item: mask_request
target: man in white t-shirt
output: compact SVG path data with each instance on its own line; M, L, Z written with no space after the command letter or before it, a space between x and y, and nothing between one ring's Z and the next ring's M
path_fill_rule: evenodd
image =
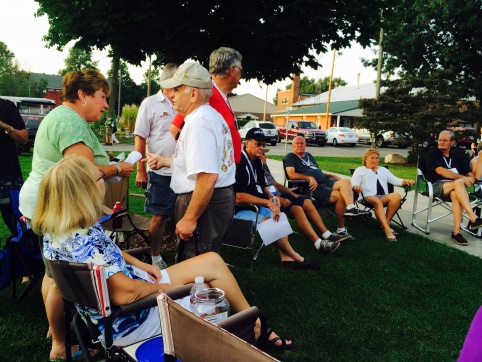
M173 155L177 143L169 130L170 125L177 112L173 109L171 93L172 89L163 87L158 93L143 100L138 111L134 133L135 137L135 150L139 152L144 156L148 152L160 155ZM176 195L170 187L171 177L171 170L168 166L157 170L146 169L145 163L138 161L137 166L136 186L146 189L146 199L144 211L153 214L149 228L152 263L161 269L165 269L167 265L163 260L160 252L162 237L162 227L167 218L174 213ZM177 65L173 63L168 63L164 67L160 77L161 81L171 78L177 69Z
M233 216L234 208L234 187L236 170L232 137L228 126L221 115L208 104L212 91L211 77L207 70L197 62L185 62L178 69L172 78L161 82L161 87L172 89L174 109L185 116L185 124L179 137L173 157L163 157L149 153L148 165L155 170L166 165L171 167L172 171L171 187L177 195L175 211L176 219L176 229L179 239L176 261L178 262L209 251L219 252L222 239Z

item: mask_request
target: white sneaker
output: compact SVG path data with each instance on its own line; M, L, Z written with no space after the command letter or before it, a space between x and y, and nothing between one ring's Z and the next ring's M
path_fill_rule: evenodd
M160 270L166 269L168 267L166 263L163 259L157 259L157 261L152 260L152 265L153 265L157 266Z

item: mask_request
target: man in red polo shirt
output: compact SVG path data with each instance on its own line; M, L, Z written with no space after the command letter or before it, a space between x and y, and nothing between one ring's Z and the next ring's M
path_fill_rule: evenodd
M237 51L228 47L221 47L211 53L209 61L209 71L211 75L213 85L212 89L213 93L209 100L209 104L222 115L230 130L233 142L235 161L237 165L240 162L241 156L241 138L238 131L236 118L228 99L228 95L238 84L241 78L242 72L242 55ZM172 122L170 129L176 139L183 125L184 117L178 113Z

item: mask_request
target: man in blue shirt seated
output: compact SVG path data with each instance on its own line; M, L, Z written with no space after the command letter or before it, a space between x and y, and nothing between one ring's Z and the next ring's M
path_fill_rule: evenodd
M353 193L350 180L341 178L335 174L322 171L318 166L314 158L310 153L306 152L306 142L303 137L299 136L294 138L292 143L293 153L288 153L285 157L284 161L287 174L290 180L309 180L309 188L313 193L313 197L318 204L317 207L325 207L330 204L334 204L338 228L336 234L349 235L345 227L344 220L345 217L352 219L367 219L371 217L371 211L362 211L355 207L354 202Z

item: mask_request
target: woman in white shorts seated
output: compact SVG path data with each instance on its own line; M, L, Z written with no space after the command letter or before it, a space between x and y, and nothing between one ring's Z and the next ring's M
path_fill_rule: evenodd
M74 155L62 159L45 174L40 185L38 203L32 222L33 228L37 233L44 235L44 254L47 259L89 263L104 266L107 274L107 284L110 300L113 305L122 305L136 301L152 294L194 282L195 276L203 276L208 286L222 289L231 306L233 314L250 307L232 274L221 257L215 253L207 253L182 262L161 271L155 266L145 263L122 251L104 232L103 227L96 222L102 213L104 190L104 174L84 157ZM157 306L129 316L122 316L114 321L114 345L127 345L157 335L162 331ZM259 347L275 349L290 349L296 346L289 340L280 338L272 332ZM151 282L134 278L131 265L148 273ZM88 309L88 314L99 321L98 328L104 333L100 311ZM256 338L262 333L259 318L254 329Z

